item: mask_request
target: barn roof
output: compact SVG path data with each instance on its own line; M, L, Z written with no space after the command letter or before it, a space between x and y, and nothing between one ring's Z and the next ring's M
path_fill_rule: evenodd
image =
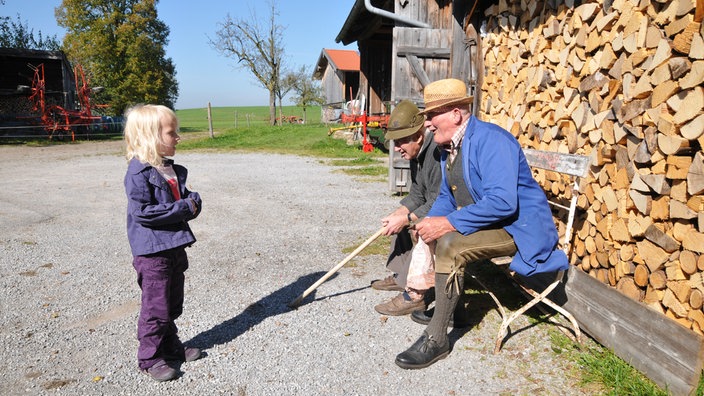
M341 30L335 40L338 43L342 42L345 46L360 39L365 38L377 31L383 23L389 23L389 20L367 10L365 4L365 0L356 0ZM394 10L393 0L368 0L372 6L381 9L391 12Z
M328 65L337 70L346 71L360 71L360 57L358 52L354 50L326 49L323 49L316 65L313 75L314 78L320 79Z

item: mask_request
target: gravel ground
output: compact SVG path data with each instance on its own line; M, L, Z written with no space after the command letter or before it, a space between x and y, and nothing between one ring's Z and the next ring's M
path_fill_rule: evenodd
M449 357L420 372L403 370L394 365L394 357L415 341L424 328L405 317L382 317L373 310L374 305L395 294L370 289L370 281L386 276L383 255L360 256L317 289L296 311L286 305L347 255L342 248L354 248L378 229L379 219L396 207L399 198L391 195L385 182L371 182L352 178L319 160L293 156L232 153L177 153L175 160L190 169L189 186L203 196L203 214L191 224L198 241L189 251L190 268L187 272L185 310L178 323L182 340L205 349L207 357L181 366L182 376L173 382L157 383L136 369L136 324L140 298L124 228L126 202L122 182L126 167L120 142L94 142L48 147L0 146L0 178L5 186L0 199L0 276L1 394L162 394L311 395L443 395L512 394L582 395L590 392L578 386L573 364L552 351L547 330L551 325L539 324L510 336L499 355L493 355L493 337L500 319L495 310L486 309L479 323L467 331L452 331L453 351ZM525 317L512 327L531 325Z

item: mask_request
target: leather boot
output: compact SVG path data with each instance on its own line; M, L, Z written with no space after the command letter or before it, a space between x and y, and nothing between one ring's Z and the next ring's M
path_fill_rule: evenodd
M464 292L460 297L452 317L449 322L449 327L456 328L465 328L471 326L472 322L468 312L467 303L468 297ZM419 310L412 313L411 318L414 322L425 325L428 325L434 313L434 308L423 311Z
M405 369L419 369L427 367L449 355L449 342L446 336L443 343L436 340L425 331L422 336L409 348L397 356L395 361L398 366Z

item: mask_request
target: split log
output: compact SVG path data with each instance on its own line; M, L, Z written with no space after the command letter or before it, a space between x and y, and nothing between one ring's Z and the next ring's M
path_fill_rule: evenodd
M704 114L701 114L695 118L691 121L686 124L681 126L680 131L681 135L685 138L691 140L695 140L704 134Z
M682 250L679 257L680 262L680 266L683 272L689 275L694 274L697 270L697 258L698 258L696 254L688 250Z
M636 285L640 287L644 287L648 286L650 273L645 265L636 265L633 278Z
M657 139L658 148L666 155L673 155L678 153L684 150L689 148L689 140L678 136L669 136L662 134L658 134Z
M693 229L686 233L684 238L682 242L682 246L686 249L699 253L704 253L704 233L698 232Z
M645 234L646 239L654 243L661 248L667 252L670 253L677 251L679 249L680 245L676 240L661 230L655 225L651 225L646 229Z
M690 171L689 169L692 163L692 158L687 156L668 156L666 160L667 166L667 170L666 175L667 179L673 180L678 179L686 179Z
M651 174L649 175L643 175L639 178L654 192L660 195L670 194L670 186L666 179L665 174Z
M638 215L634 215L629 218L628 226L629 232L634 238L638 238L643 237L647 228L653 223L651 219L647 217Z
M671 290L679 302L684 303L688 303L691 291L691 287L689 285L687 281L668 281L667 287Z
M704 190L704 156L701 152L697 152L693 161L689 168L687 176L688 192L690 195L694 195L701 194Z
M647 240L636 242L639 252L639 254L643 259L651 273L662 269L669 258L670 255L662 248Z
M680 219L691 220L697 218L698 213L690 209L686 204L681 202L678 200L672 199L670 202L669 212L670 214L670 218L675 219Z
M654 289L661 290L665 289L667 285L667 278L665 272L662 270L658 270L651 273L649 277L649 283Z
M674 118L674 122L678 125L683 124L695 118L704 106L704 88L698 86L691 89L681 92L667 100L667 104L675 111Z
M641 192L631 189L629 192L629 196L640 213L644 215L649 215L651 211L652 205L652 199L649 195L643 194Z
M688 309L678 300L674 294L671 289L666 289L663 297L662 304L666 307L670 309L678 318L682 318L687 316Z
M702 85L704 82L704 61L697 61L693 62L690 70L688 74L687 74L679 80L679 86L683 89L687 89L698 86Z
M696 289L691 289L689 297L689 302L688 300L690 307L694 310L700 310L704 304L704 295L700 290Z

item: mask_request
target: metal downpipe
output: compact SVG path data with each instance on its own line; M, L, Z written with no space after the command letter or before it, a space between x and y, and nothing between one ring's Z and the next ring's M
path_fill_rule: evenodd
M401 22L410 26L422 28L432 28L429 24L425 23L415 20L397 15L391 12L375 7L371 4L371 0L364 0L364 4L366 9L370 12L393 20Z

